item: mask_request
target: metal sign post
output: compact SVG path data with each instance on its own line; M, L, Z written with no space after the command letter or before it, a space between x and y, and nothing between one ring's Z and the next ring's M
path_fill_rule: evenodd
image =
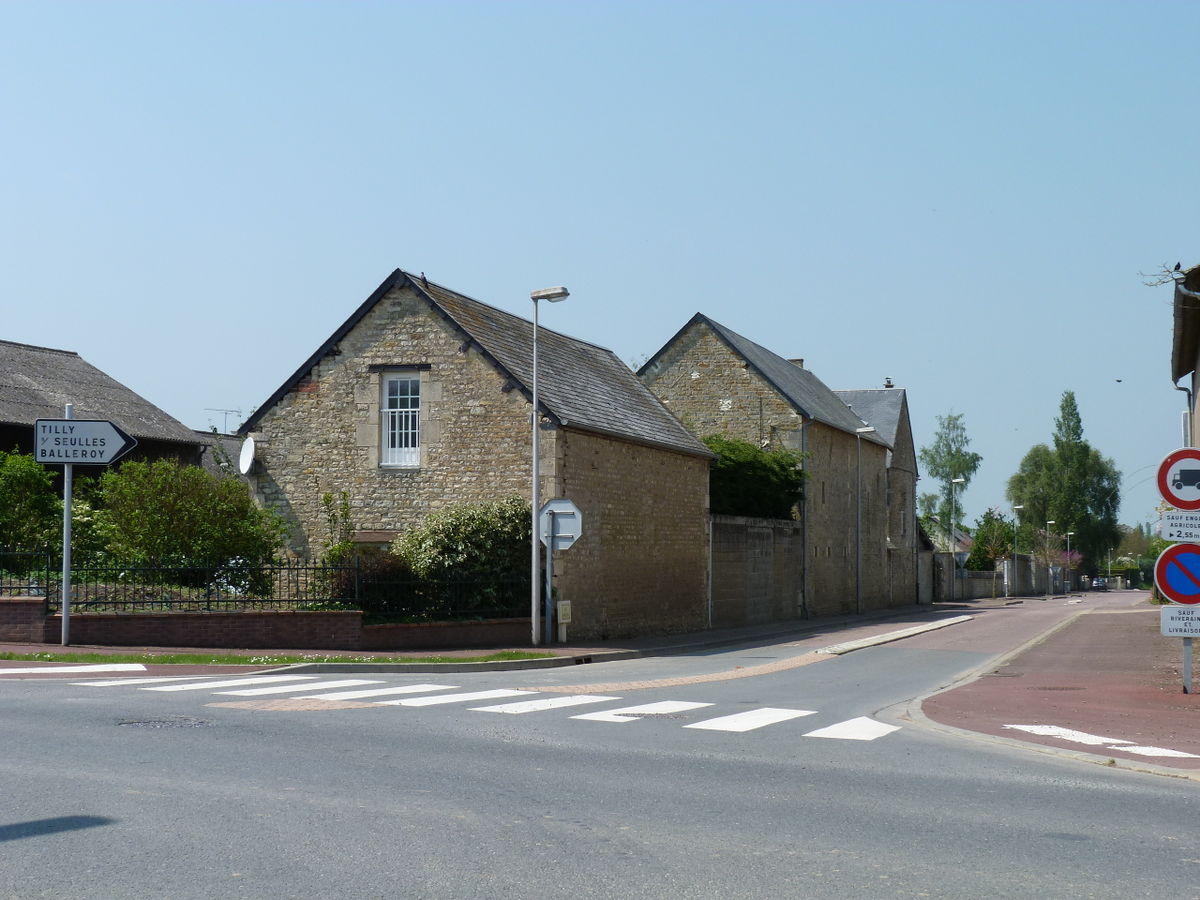
M1186 541L1195 539L1199 528L1194 516L1200 509L1200 448L1185 447L1168 454L1159 467L1156 480L1160 495L1176 511L1166 514L1167 520L1162 532L1167 540ZM1190 543L1177 543L1163 551L1155 565L1155 583L1161 594L1173 603L1187 605L1200 603L1200 546ZM1193 655L1193 631L1181 633L1183 654L1183 693L1192 693ZM1164 608L1163 613L1163 634L1167 634Z
M542 544L546 546L545 585L543 600L544 612L543 620L545 644L551 642L555 607L552 588L554 551L568 549L581 535L582 529L580 512L573 502L564 498L548 500L541 508L538 519L539 537ZM560 641L565 640L565 622L560 622Z
M71 551L73 516L72 512L73 500L73 463L64 463L62 549L62 567L60 608L61 612L61 646L69 646L71 578L72 555ZM65 404L64 419L70 421L73 417L73 404Z

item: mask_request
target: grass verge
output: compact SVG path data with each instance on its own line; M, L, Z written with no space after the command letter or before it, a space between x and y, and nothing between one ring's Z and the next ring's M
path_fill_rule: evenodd
M147 665L165 664L236 665L282 665L304 663L436 663L492 662L554 658L555 654L540 652L506 651L476 656L421 656L417 657L357 656L319 654L291 655L244 655L189 653L101 653L48 651L28 654L0 653L0 660L35 661L70 663L139 663Z

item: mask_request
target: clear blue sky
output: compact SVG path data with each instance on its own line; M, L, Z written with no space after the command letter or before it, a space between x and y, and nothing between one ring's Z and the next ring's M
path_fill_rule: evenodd
M573 298L543 311L544 324L612 348L630 363L651 355L698 310L786 357L801 357L833 389L881 387L886 376L908 390L917 447L932 443L938 415L961 412L982 465L963 499L969 521L1004 500L1004 485L1031 445L1049 440L1063 390L1075 390L1087 439L1126 474L1122 522L1150 521L1156 502L1153 467L1179 444L1183 396L1170 383L1171 289L1143 287L1139 272L1198 261L1194 34L1200 33L1200 4L1159 2L419 2L0 2L0 254L5 290L1 339L74 350L193 428L225 423L217 408L253 410L398 266L527 317L530 289L566 283Z

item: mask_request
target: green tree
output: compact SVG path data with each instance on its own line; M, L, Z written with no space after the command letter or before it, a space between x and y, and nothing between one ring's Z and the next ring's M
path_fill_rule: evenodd
M56 492L52 473L29 454L22 454L14 450L10 453L0 451L0 549L42 550L60 541L62 506Z
M1012 553L1013 524L994 509L988 509L977 521L974 529L972 549L965 566L968 570L993 572L992 597L996 597L998 576L997 563Z
M937 417L939 425L932 445L919 450L920 460L931 477L942 483L939 495L926 494L918 498L928 531L940 530L950 536L949 524L958 525L962 509L962 497L972 478L982 461L982 456L968 449L970 442L966 432L963 414L952 414ZM939 530L929 520L934 517L942 524ZM963 479L962 485L952 484L957 479ZM935 507L937 512L932 515L927 511Z
M1111 459L1105 458L1085 440L1074 392L1064 391L1053 437L1053 446L1039 444L1030 449L1008 484L1007 495L1011 502L1024 506L1019 512L1021 521L1041 528L1048 520L1055 523L1049 530L1060 535L1073 531L1072 547L1079 551L1089 572L1095 572L1108 552L1117 545L1121 537L1115 515L1120 502L1120 475Z
M803 455L786 449L766 450L746 441L713 435L705 438L704 442L717 456L710 469L710 509L716 514L782 519L794 518L794 507L801 501L806 473L801 467Z
M965 566L968 570L979 571L993 571L999 561L1011 553L1013 533L1013 524L994 509L988 509L977 520L972 535L973 542L972 549Z
M279 517L254 506L247 486L237 479L218 477L201 468L166 459L151 463L127 462L102 474L99 492L100 507L96 513L109 555L121 562L136 565L182 567L258 566L271 560L283 544L285 525Z

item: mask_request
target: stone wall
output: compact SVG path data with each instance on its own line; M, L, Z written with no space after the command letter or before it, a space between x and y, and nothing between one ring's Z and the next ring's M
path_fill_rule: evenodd
M259 471L250 479L262 504L282 512L293 525L290 545L300 555L316 555L329 535L321 496L347 491L357 530L397 533L421 522L430 511L455 505L529 494L529 404L461 334L409 289L391 291L292 391L263 416L254 435L259 445ZM409 369L421 382L420 467L395 468L380 466L382 378L386 371ZM543 443L544 455L554 454L552 432Z
M787 400L702 322L684 332L642 376L646 384L685 425L700 437L719 434L761 445L799 450L807 454L803 465L808 477L800 511L806 555L802 605L806 615L850 614L858 610L858 437L814 420L804 420ZM893 596L887 547L889 506L886 482L886 447L868 440L861 440L862 555L861 586L864 611L914 601ZM908 585L916 583L904 572L900 573Z
M562 428L556 468L560 475L552 484L553 495L570 498L582 512L583 535L570 549L555 553L555 581L559 599L572 601L572 623L568 628L569 640L700 630L707 626L708 568L708 460L585 432Z
M712 516L712 625L717 628L734 627L800 618L803 614L803 552L802 529L799 522L728 516Z
M799 449L799 430L803 422L792 406L767 382L755 372L706 325L701 323L684 332L642 377L646 384L689 430L701 438L716 434L743 439L759 445Z

